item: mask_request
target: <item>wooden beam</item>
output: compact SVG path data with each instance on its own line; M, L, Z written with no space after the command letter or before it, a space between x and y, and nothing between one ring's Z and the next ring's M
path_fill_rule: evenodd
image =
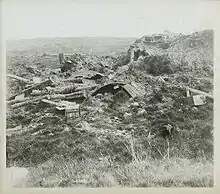
M45 80L40 83L33 84L33 85L28 88L25 89L21 91L15 95L12 96L8 99L10 100L14 99L16 96L22 94L23 93L27 94L25 93L32 93L30 92L34 89L37 89L43 86L48 86L52 84L52 81L49 79L47 79Z
M192 92L197 93L205 96L211 99L214 99L212 95L208 93L195 89L191 88L187 88Z
M23 102L31 99L28 97L23 99L17 100L6 101L6 104L9 105L15 104L21 102Z
M16 79L23 82L28 83L33 83L33 82L29 80L15 75L9 74L7 74L7 77L9 77L13 79Z
M41 100L41 101L48 104L57 106L58 104L58 103L50 100L44 99Z
M39 98L29 99L23 102L18 103L11 105L12 108L16 108L24 106L30 104L34 102L40 101L42 99L47 97L46 94L45 96L37 97Z

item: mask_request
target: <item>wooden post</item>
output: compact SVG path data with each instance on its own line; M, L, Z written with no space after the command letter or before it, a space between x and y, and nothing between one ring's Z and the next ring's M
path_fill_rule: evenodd
M63 53L59 53L59 62L61 65L65 63L64 54Z
M186 97L190 97L190 92L188 86L186 89Z

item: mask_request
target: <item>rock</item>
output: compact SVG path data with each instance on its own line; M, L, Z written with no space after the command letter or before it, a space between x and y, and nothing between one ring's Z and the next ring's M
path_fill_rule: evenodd
M132 125L134 124L129 124L128 126L127 124L126 130L129 131L134 130L136 128Z
M134 102L130 105L134 107L139 107L139 103L138 102Z
M114 74L110 74L108 77L109 79L113 79L115 75Z
M142 109L138 110L138 111L137 115L140 116L142 116L146 114L146 110L145 109Z
M98 108L97 111L98 113L103 114L104 112L105 111L101 108Z
M120 122L120 119L118 117L114 116L110 118L115 122Z
M198 108L197 107L193 107L192 110L193 112L197 112L198 110Z
M69 127L65 127L63 131L65 132L69 132L71 129Z
M23 92L22 94L15 97L15 100L24 100L25 96L25 94Z
M133 100L133 98L131 96L129 99L130 104Z
M42 78L40 77L34 77L32 78L34 83L38 83L42 82Z
M132 113L127 113L127 111L124 115L124 119L127 120L133 119L132 118Z

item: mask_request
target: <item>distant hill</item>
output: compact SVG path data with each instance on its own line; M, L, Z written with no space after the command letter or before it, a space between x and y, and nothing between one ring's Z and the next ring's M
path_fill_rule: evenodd
M134 42L136 38L133 37L129 38L107 37L72 37L66 38L43 38L31 39L13 40L7 41L7 52L11 54L15 53L16 55L18 52L21 54L31 55L47 53L48 54L56 54L60 52L67 53L81 52L82 53L89 53L99 55L111 55L122 52L126 52L132 42Z

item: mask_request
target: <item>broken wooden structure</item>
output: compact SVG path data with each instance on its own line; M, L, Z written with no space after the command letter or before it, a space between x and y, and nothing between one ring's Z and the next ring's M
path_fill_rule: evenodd
M130 57L130 62L137 61L140 56L145 57L147 54L146 50L143 48L138 48L133 46L129 49Z
M15 95L11 96L9 99L9 100L13 100L16 96L23 94L25 95L25 97L31 94L32 90L37 89L41 89L46 87L47 86L52 86L53 84L52 80L51 79L47 79L39 83L36 83L27 88L26 88Z
M79 104L77 104L74 102L63 101L57 102L45 99L40 100L44 103L46 103L50 105L55 106L56 110L61 111L63 111L64 112L66 121L69 122L71 119L80 117L81 116L80 112L80 108Z
M206 104L206 98L208 98L212 100L214 99L212 95L208 93L195 89L187 87L186 88L186 98L184 100L185 104L191 105L198 106ZM198 95L193 95L191 94L195 93Z
M61 66L60 69L61 67L61 72L65 72L72 69L74 66L73 62L70 60L64 58L64 54L63 53L59 53L59 62Z

